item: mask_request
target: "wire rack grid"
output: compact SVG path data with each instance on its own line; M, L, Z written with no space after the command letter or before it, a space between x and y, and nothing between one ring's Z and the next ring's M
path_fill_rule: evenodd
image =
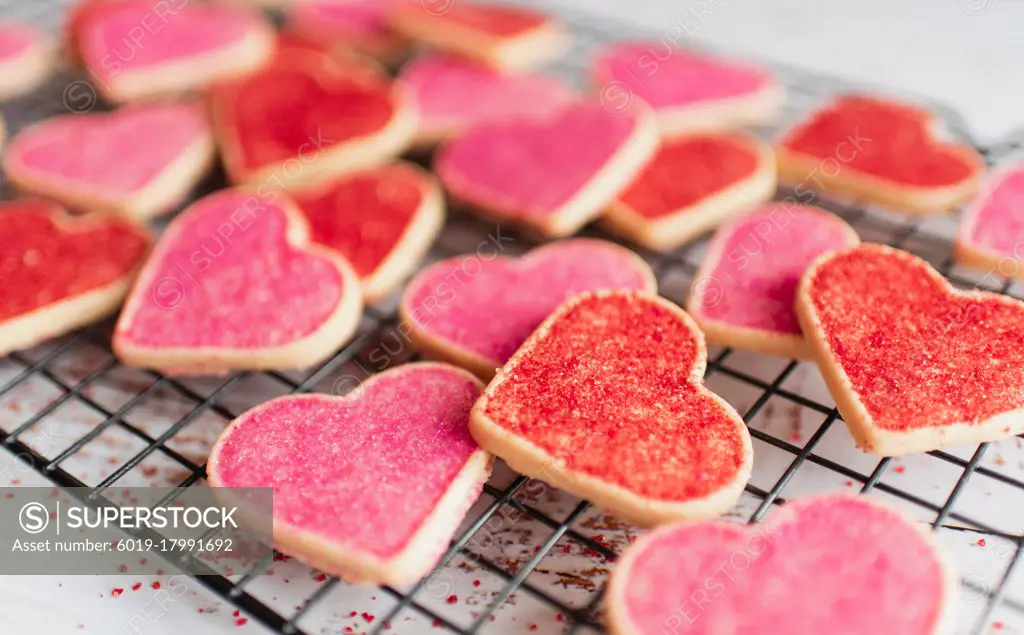
M136 483L157 459L175 466L173 482L182 489L202 484L210 435L189 438L190 430L203 426L214 433L249 406L283 393L334 390L340 377L377 372L414 357L403 341L394 297L366 309L357 338L319 367L302 373L237 373L224 378L178 379L122 367L109 351L110 320L73 335L0 360L0 443L52 482L62 486L90 487L98 496L110 496L116 487ZM994 561L970 566L957 585L967 610L957 632L979 634L995 624L1017 624L1024 633L1024 593L1013 592L1024 526L1009 504L963 507L974 479L986 479L1007 496L1024 495L1024 460L1016 471L1005 466L1015 440L927 454L930 467L918 479L902 478L907 466L894 459L869 457L853 452L832 401L816 382L814 365L712 347L707 371L708 383L743 413L755 443L755 464L776 466L770 475L758 468L731 518L757 523L776 505L804 491L845 487L893 501L952 541L964 534L1003 545ZM412 617L453 633L488 632L500 612L507 631L534 630L537 623L515 622L516 603L535 602L550 611L560 633L602 632L601 607L606 569L636 533L593 510L588 503L552 491L535 480L499 469L433 573L411 588L374 590L390 601L384 613L362 619L361 627L373 633L387 632ZM197 576L199 584L269 628L279 633L343 632L312 624L312 616L323 604L341 604L346 593L365 593L334 578L313 574L316 584L284 608L266 589L277 583L270 575L282 557L276 554L241 576ZM852 223L864 239L909 249L935 263L955 284L1021 295L992 272L982 277L958 269L952 259L950 238L954 220L920 221L893 212L824 200L804 201L826 207ZM574 50L552 69L580 85L588 57L604 43L626 37L662 38L664 34L644 33L568 11L559 12L574 34ZM768 140L809 109L838 92L872 89L794 69L775 67L790 99L778 126L757 131ZM527 250L531 238L464 216L452 214L428 261L466 253L497 235L508 238L510 254ZM81 77L64 74L37 93L1 107L13 133L28 123L69 110L68 86L83 86ZM706 239L663 254L639 252L655 269L663 294L680 302L699 265ZM58 25L62 2L0 3L2 17L28 20L52 29ZM481 575L491 575L490 592L465 616L446 609L466 585L477 586ZM108 456L104 470L85 470L78 461L114 433L132 441ZM553 555L574 552L600 574L567 573L552 580L549 569ZM951 134L975 145L960 116L941 105L929 104ZM981 151L993 165L1019 150L1020 140L1011 139ZM510 559L504 536L529 526L529 536ZM788 410L795 427L775 424L779 410ZM946 479L939 495L923 486L932 480ZM566 579L586 592L566 596ZM202 191L220 186L222 177L213 177ZM590 227L583 233L610 238ZM63 427L72 413L77 423Z

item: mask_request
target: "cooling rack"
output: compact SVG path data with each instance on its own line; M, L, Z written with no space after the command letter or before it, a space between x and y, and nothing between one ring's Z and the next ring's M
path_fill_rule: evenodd
M610 564L637 535L636 530L572 497L499 466L434 572L410 588L359 588L308 569L277 554L243 575L201 576L194 579L245 616L279 633L426 632L602 632L603 587ZM251 406L281 394L309 391L340 392L357 379L414 358L401 333L395 296L365 310L357 337L320 367L301 372L238 373L224 378L177 379L121 366L108 349L112 320L0 361L0 443L46 479L61 486L88 487L111 499L119 487L150 485L202 486L206 452L224 423ZM740 502L726 517L741 522L758 522L786 500L816 492L844 490L884 499L931 526L958 564L957 601L962 605L957 633L1024 632L1024 580L1018 570L1024 526L1024 451L1019 438L895 459L871 457L855 451L813 364L711 347L707 372L708 385L731 402L748 422L755 446L755 471ZM864 239L908 249L934 263L954 284L1021 296L1021 290L1004 281L997 272L967 272L957 267L950 256L956 217L922 220L885 210L800 195L800 201L828 208L851 223ZM0 107L12 132L46 116L97 109L95 92L84 78L65 72L34 94ZM670 33L644 33L571 11L559 11L574 36L572 51L552 68L581 87L587 60L600 45L626 37L647 37L665 47ZM496 243L505 254L518 254L534 246L529 236L452 213L427 262L474 251ZM777 125L755 131L770 140L804 113L840 91L892 92L776 65L790 99ZM665 254L637 251L653 266L663 294L681 304L705 251L706 238ZM1024 137L1017 134L989 148L979 147L956 111L913 95L898 95L932 109L949 134L977 147L992 165L1018 153ZM56 31L66 3L52 0L25 3L0 0L0 17L27 20ZM213 176L196 194L222 186L222 176ZM0 180L0 191L6 199L14 194ZM594 228L583 233L611 239Z

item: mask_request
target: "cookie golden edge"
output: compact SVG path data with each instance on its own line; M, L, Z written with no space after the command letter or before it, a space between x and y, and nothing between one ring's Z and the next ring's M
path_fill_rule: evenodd
M143 257L132 271L112 282L96 289L53 303L20 316L0 322L0 355L27 349L46 341L69 333L94 323L116 312L128 294L133 282L144 266L147 258ZM61 229L70 232L103 224L109 224L111 220L100 217L74 217L55 205L51 217ZM154 243L153 236L146 228L126 220L118 220L120 224L128 226L145 238L150 251Z
M953 635L956 625L957 605L956 598L958 579L955 567L951 559L941 547L932 532L928 531L927 526L917 523L895 507L878 502L866 496L846 493L836 493L813 496L786 503L778 513L762 523L771 522L777 526L806 506L813 505L824 499L854 499L867 506L883 510L892 516L895 522L901 522L918 533L934 555L941 571L943 594L939 615L931 635ZM658 528L641 537L633 544L628 547L611 572L608 583L607 610L607 625L610 635L647 635L631 619L626 609L625 602L633 566L648 544L656 540L664 533L669 533L678 529L679 523Z
M863 248L876 249L884 253L910 259L924 265L924 272L945 290L949 297L1000 302L1024 311L1024 303L1002 295L980 291L962 291L955 288L937 271L926 262L907 252L883 245L864 243L858 246L822 255L807 269L798 288L796 306L798 320L813 349L815 361L857 447L866 452L883 456L896 456L929 451L952 445L974 444L1002 439L1024 431L1024 408L998 414L977 424L963 422L934 427L921 428L906 432L893 432L874 425L873 419L856 395L848 376L839 364L827 342L827 337L814 307L810 288L817 273L833 259L854 250Z
M185 210L168 226L135 283L117 323L112 340L112 349L119 360L127 366L153 369L167 374L183 376L200 375L222 375L234 371L286 370L306 368L329 358L335 350L349 341L357 329L363 306L363 297L359 278L348 262L334 251L311 242L307 220L290 200L279 197L275 202L287 217L286 240L290 247L330 262L340 274L342 294L335 309L315 331L288 344L255 350L212 347L167 347L151 348L130 343L124 335L138 311L153 277L159 273L154 267L160 263L164 246L170 245L180 231L179 227L195 205L203 203L201 199Z
M716 403L732 420L741 443L743 459L732 480L715 492L703 497L681 502L672 502L642 497L624 488L581 473L571 473L559 464L556 458L534 444L508 431L485 414L489 400L505 378L513 374L521 359L530 356L537 344L547 336L553 326L582 300L594 296L608 296L622 292L600 291L578 296L565 303L550 315L497 373L474 406L470 421L470 432L481 447L504 460L515 471L581 497L641 527L649 527L676 521L695 521L716 518L728 510L737 501L750 477L753 459L752 443L745 422L726 401L706 387L703 380L707 359L703 334L687 313L671 302L653 294L642 294L643 298L668 310L694 334L698 350L691 376L698 391Z
M15 57L0 62L0 101L10 99L24 95L43 84L57 68L57 55L54 46L43 39L39 39Z
M429 358L443 361L468 370L482 380L489 382L504 363L500 360L487 358L475 352L461 347L433 334L427 329L420 326L420 321L415 317L419 307L413 307L409 298L413 286L419 277L431 275L434 269L447 268L452 261L471 256L473 254L464 254L435 263L415 276L406 287L398 307L400 329L409 340L415 350ZM628 257L632 262L633 269L644 277L642 291L652 295L657 293L657 279L649 264L634 252L615 243L598 239L584 238L571 238L572 242L577 243L584 242ZM558 241L537 247L520 256L511 258L501 256L497 258L520 259L538 253L559 248L563 241Z
M282 552L319 570L357 584L373 584L402 585L416 583L434 568L443 552L438 552L437 546L447 544L471 506L471 494L489 480L493 461L491 455L481 448L471 455L430 514L398 554L389 558L380 558L324 539L311 532L274 523L273 537L275 546ZM282 396L253 408L233 420L222 432L211 450L207 463L208 481L212 488L232 487L221 480L218 468L221 449L242 420L280 400L310 400L328 403L349 398L359 399L359 392L384 377L393 378L406 372L436 368L462 375L482 391L483 385L476 377L464 370L447 364L428 362L415 362L382 372L367 379L351 395L340 397L322 394Z
M715 228L721 224L760 203L770 201L775 194L777 186L777 177L774 153L770 146L753 138L746 138L747 146L757 154L757 167L751 175L695 203L679 209L655 221L645 219L617 197L609 204L599 222L612 233L639 246L658 252L669 251Z
M12 139L2 159L3 168L10 181L22 192L55 200L74 209L110 213L135 221L144 221L167 213L182 202L196 186L211 170L215 160L216 150L212 131L204 135L186 148L143 187L126 197L109 197L90 192L88 187L75 183L62 184L23 166L16 158L15 152L21 135L28 135L48 122L44 121L32 125L22 131ZM108 112L83 115L64 115L68 117L100 117L111 116Z
M456 184L442 182L450 198L460 207L488 221L511 223L540 238L548 239L568 237L576 233L585 225L603 214L607 205L632 181L655 152L659 141L657 128L653 114L643 105L632 110L636 119L636 126L632 134L613 156L567 201L554 211L541 217L526 217L515 210L510 210L490 205L484 201L469 200L460 195Z
M722 260L723 252L732 233L732 225L743 220L741 216L720 228L713 239L690 288L686 304L687 311L705 334L708 343L804 361L815 360L815 353L806 336L785 334L728 324L703 315L700 281L713 279L714 266ZM811 209L823 219L836 225L843 233L846 243L845 247L852 247L860 244L859 235L850 225L837 216L822 209L811 206L801 206Z
M659 128L666 138L698 132L723 131L766 124L772 122L778 115L786 101L786 91L774 80L759 90L748 95L715 100L709 103L671 108L659 109L656 116Z

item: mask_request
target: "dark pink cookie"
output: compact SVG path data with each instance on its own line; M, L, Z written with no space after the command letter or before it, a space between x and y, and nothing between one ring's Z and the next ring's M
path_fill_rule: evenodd
M167 212L181 202L199 179L205 175L213 162L214 146L212 131L202 105L191 103L159 103L128 107L109 113L61 116L29 127L15 137L3 159L4 168L8 176L20 189L56 200L76 209L111 211L134 219L144 219Z
M23 94L40 84L50 73L53 66L52 53L42 34L32 26L11 21L0 21L0 100Z
M578 97L564 82L552 77L539 74L505 74L477 63L450 56L436 54L420 57L405 66L399 76L400 81L411 91L417 106L418 118L417 142L421 145L431 145L457 137L478 124L549 115Z
M214 446L207 465L209 483L216 487L272 487L274 491L274 541L280 550L322 570L355 581L396 585L414 582L430 570L449 543L459 523L478 496L490 473L491 457L477 446L468 432L468 414L483 386L469 373L444 364L418 363L402 366L373 377L347 396L313 395L281 397L250 410L231 423Z
M169 5L120 0L88 3L75 15L71 34L79 49L79 56L105 98L116 103L170 96L205 89L215 82L247 74L265 63L273 52L273 33L269 24L256 13L242 8L216 3L184 3L172 9Z
M616 114L595 103L587 102L568 106L543 119L518 120L480 125L441 149L435 163L436 171L443 185L454 198L485 215L521 224L543 235L556 237L570 235L603 211L605 206L629 183L656 149L657 134L652 116L646 108L640 107Z
M615 45L597 58L592 71L592 80L603 101L611 108L640 98L651 106L657 115L659 127L666 133L725 128L768 121L775 116L783 100L783 91L767 69L681 49L663 41L657 42L626 42Z
M828 635L938 635L951 632L954 604L955 577L932 538L894 510L861 496L829 495L788 503L758 526L748 527L718 522L667 526L645 535L630 548L614 569L608 589L608 626L613 635L752 635L757 634Z
M399 62L409 51L409 41L393 32L388 23L388 14L393 8L411 0L306 0L293 4L288 11L288 28L296 34L327 46L348 48L380 60L387 64Z
M956 258L961 263L1005 277L1024 278L1024 165L1018 164L1000 170L989 178L982 191L964 211L955 245Z
M113 339L113 349L125 363L181 374L223 373L233 369L282 369L306 367L327 357L355 331L362 305L358 279L348 263L327 249L310 245L308 226L293 203L275 195L262 198L244 189L227 189L202 198L179 215L165 231L138 280L121 315Z
M434 264L415 277L407 286L399 309L410 335L418 347L437 357L471 370L481 377L490 378L544 319L565 300L584 291L617 288L656 292L656 281L650 267L632 252L614 244L596 240L578 239L559 242L535 249L521 258L514 259L488 254L458 256Z
M796 293L801 277L813 261L822 254L857 244L859 240L856 232L841 219L818 208L784 203L771 203L720 227L712 242L692 285L687 308L711 342L778 355L808 359L813 358L813 350L802 334L794 308Z

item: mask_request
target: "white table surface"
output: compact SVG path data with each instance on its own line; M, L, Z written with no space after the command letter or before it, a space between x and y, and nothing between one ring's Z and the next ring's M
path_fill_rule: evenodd
M846 0L697 0L561 0L562 4L638 24L657 33L685 21L692 25L695 12L706 12L694 37L716 46L850 78L917 91L958 107L979 139L992 140L1024 125L1024 49L1019 31L1024 22L1024 0L865 0L857 3ZM151 579L144 579L142 588L112 599L110 589L129 586L137 580L118 577L41 576L37 577L0 577L0 631L14 633L74 633L167 635L221 633L261 633L267 631L252 621L239 628L231 611L190 580L160 578L164 590L178 584L187 586L182 596L162 594L150 587ZM0 453L0 484L45 482L19 469L12 456ZM967 534L953 538L952 550L973 550L975 538ZM1023 632L1007 628L1002 633Z

